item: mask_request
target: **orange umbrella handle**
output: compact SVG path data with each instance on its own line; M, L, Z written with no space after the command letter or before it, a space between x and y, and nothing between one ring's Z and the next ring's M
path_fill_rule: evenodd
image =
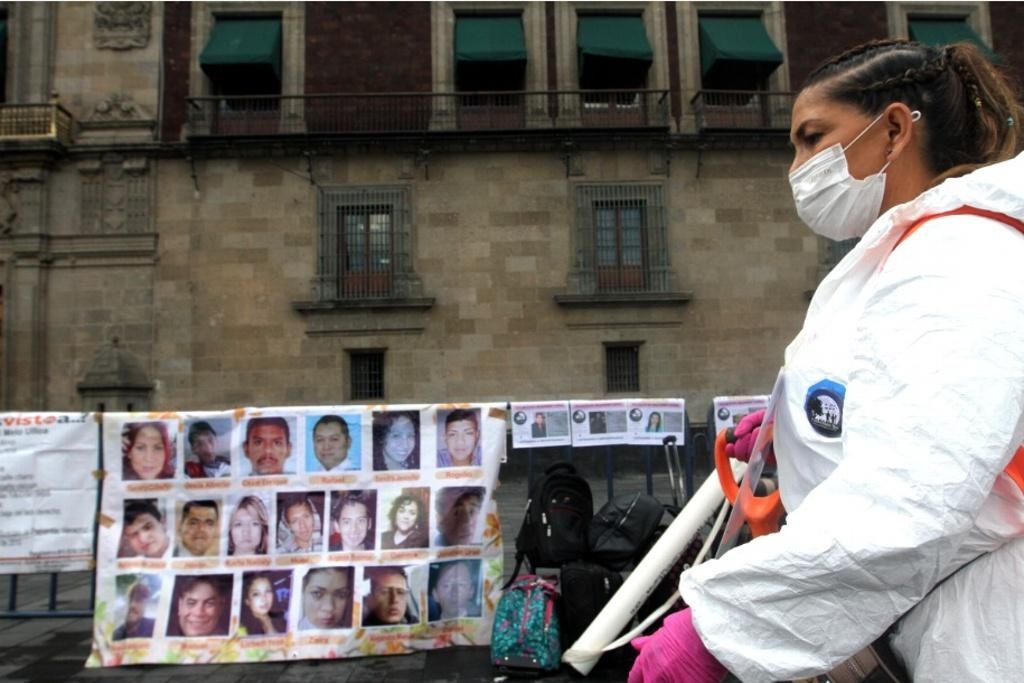
M779 531L779 522L784 511L779 492L776 490L766 496L751 496L744 502L744 511L753 536L760 536ZM726 450L726 428L718 433L715 443L715 466L722 489L729 503L734 505L739 494L739 488L734 478Z

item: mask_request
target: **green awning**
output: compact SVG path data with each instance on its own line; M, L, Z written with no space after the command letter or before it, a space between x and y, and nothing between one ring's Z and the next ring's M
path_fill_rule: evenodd
M959 42L969 42L975 44L991 60L998 63L999 58L981 39L970 27L964 19L924 19L910 18L909 23L909 34L911 39L924 44L935 46L942 46Z
M741 67L755 65L765 76L783 63L783 56L768 34L759 16L709 16L699 18L699 30L702 76L707 77L716 66Z
M260 70L280 80L281 70L281 21L275 18L243 19L229 19L217 18L211 36L199 58L201 69L212 77L244 67Z
M521 16L457 16L456 20L455 37L455 58L457 62L493 62L526 61L527 53Z
M642 15L591 15L579 17L577 29L577 44L581 55L588 56L635 60L650 63L653 59L653 52L647 37Z

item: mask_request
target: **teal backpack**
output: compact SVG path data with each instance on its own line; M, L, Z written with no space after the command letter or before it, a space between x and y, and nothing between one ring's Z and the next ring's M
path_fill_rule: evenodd
M558 594L553 583L535 575L521 575L515 579L505 591L497 604L493 625L491 644L491 658L493 664L501 675L536 677L559 669L561 656L560 633L556 602Z

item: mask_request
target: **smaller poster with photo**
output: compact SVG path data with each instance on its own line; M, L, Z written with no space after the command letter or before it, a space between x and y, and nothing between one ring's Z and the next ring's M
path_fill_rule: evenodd
M578 402L574 401L570 403L570 411L572 442L573 446L617 445L629 443L629 427L627 415L629 402L625 400L605 400L601 401Z
M511 403L513 448L564 446L571 445L572 441L569 424L569 401L551 401L547 402Z
M767 407L769 395L753 395L751 396L732 396L714 397L713 402L714 423L716 436L723 429L736 426L742 418L751 413Z
M629 432L628 443L640 445L662 445L666 436L675 436L677 446L682 447L685 442L685 400L680 398L673 399L637 399L628 402L628 416Z

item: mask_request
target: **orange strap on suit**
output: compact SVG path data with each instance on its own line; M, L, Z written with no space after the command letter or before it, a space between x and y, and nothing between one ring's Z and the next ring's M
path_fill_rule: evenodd
M927 216L920 219L904 232L897 241L893 249L899 245L926 222L932 219L954 215L975 215L1001 222L1019 231L1024 235L1024 222L1004 214L964 205L956 209ZM1024 445L1018 448L1010 462L1004 471L1016 484L1020 490L1024 493Z

